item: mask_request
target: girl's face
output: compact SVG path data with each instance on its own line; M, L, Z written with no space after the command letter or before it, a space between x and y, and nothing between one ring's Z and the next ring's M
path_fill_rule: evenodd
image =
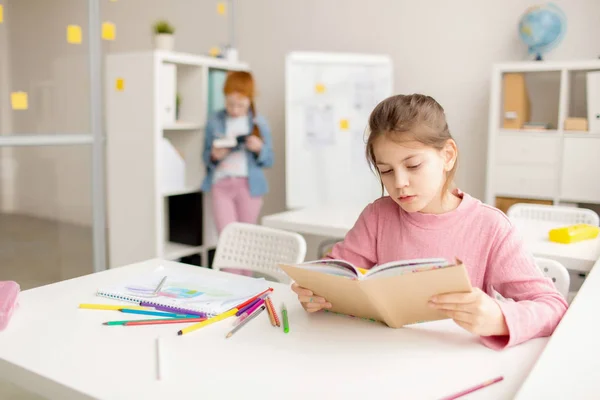
M447 141L443 149L439 150L425 145L417 141L410 141L399 143L391 140L382 135L373 142L373 150L382 181L390 197L407 212L417 212L439 214L447 210L442 203L442 192L446 177L446 173L451 170L455 163L457 154L456 143L451 139Z
M247 115L249 110L250 104L250 99L247 97L237 92L233 92L226 96L225 101L226 110L229 116L234 117L241 117Z

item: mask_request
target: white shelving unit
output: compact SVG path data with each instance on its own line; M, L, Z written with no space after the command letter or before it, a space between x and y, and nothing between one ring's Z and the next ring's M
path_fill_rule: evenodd
M564 123L567 117L587 117L585 73L600 70L600 60L566 62L531 62L495 64L492 73L487 163L486 200L487 204L496 205L496 197L504 197L550 201L554 204L567 203L583 203L600 204L600 186L597 181L600 176L600 132L564 131ZM503 111L503 76L507 73L524 73L532 84L527 87L531 103L531 117L553 122L555 129L535 131L515 129L502 129Z
M169 241L169 197L197 193L205 174L205 167L202 160L204 129L208 112L209 77L211 69L224 70L249 70L246 63L232 63L225 60L189 54L158 51L114 54L107 55L106 64L106 108L108 220L109 267L116 267L156 257L172 260L195 254L201 254L203 263L207 262L208 250L216 246L217 237L213 222L210 204L202 197L202 243L195 245L182 244ZM182 97L178 121L163 122L165 104L174 103L171 98L165 99L165 81L167 74L163 65L174 65L176 70L176 92ZM168 166L165 154L175 155L179 166L183 160L184 178L176 180L183 183L165 188L165 174L176 172L175 165ZM171 147L169 152L165 152L165 137Z

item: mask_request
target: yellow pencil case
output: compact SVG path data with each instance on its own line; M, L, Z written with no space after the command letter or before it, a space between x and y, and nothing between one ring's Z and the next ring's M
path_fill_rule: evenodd
M549 235L549 240L553 242L562 243L566 244L596 238L600 232L600 228L598 226L594 226L587 224L577 224L550 230Z

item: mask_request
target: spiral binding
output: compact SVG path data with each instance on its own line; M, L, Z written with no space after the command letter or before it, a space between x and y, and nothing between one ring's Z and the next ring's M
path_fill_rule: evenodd
M174 311L179 312L187 310L184 308L174 306L153 301L150 299L142 299L129 296L121 295L117 295L105 292L97 292L97 295L110 298L134 303L138 304L142 302L154 306L158 306ZM190 307L188 311L192 311L206 314L207 318L215 315L215 313L204 309L201 307Z

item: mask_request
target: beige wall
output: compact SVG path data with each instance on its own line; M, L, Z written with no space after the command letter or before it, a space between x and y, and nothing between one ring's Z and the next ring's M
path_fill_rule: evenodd
M284 110L284 58L289 51L314 51L383 53L391 55L395 69L395 91L399 93L422 92L434 96L446 109L451 130L459 142L461 158L458 180L460 187L478 197L483 197L484 189L490 69L493 62L527 59L526 49L517 37L517 24L522 11L539 0L294 0L238 0L236 28L240 58L250 63L258 81L260 92L257 109L268 118L273 130L277 165L267 173L272 189L266 199L263 215L285 209ZM101 2L103 18L117 25L117 41L104 44L105 53L152 49L151 24L159 18L166 18L176 26L176 50L203 54L212 46L227 43L227 19L216 15L216 0L126 0L114 2ZM24 79L23 75L44 77L48 66L38 62L74 54L64 43L64 26L72 19L81 18L82 6L74 6L76 0L19 0L21 33L14 39L14 80ZM590 59L600 56L600 2L596 0L560 0L555 2L567 13L569 23L567 34L562 44L549 55L548 59ZM44 34L29 35L24 31L42 26ZM60 35L48 34L52 29L59 29Z
M395 67L395 90L399 93L422 92L434 96L446 109L451 130L459 142L461 159L458 182L463 189L479 197L484 195L489 87L491 63L527 59L526 49L517 37L517 24L522 11L539 0L455 0L252 0L237 2L237 45L241 59L249 62L258 80L260 95L257 105L260 112L264 113L272 126L277 160L274 168L267 173L272 190L266 199L263 215L285 209L284 110L284 58L289 51L316 51L383 53L392 55ZM207 52L211 46L225 43L227 39L226 21L215 14L215 1L128 0L109 4L104 7L104 16L118 26L118 40L107 47L107 51L126 51L134 49L151 49L152 43L148 27L159 17L170 19L177 29L176 50L198 53ZM547 59L575 59L596 58L600 53L599 41L590 39L600 37L600 3L596 0L564 0L555 2L566 12L569 19L568 32L563 42Z

